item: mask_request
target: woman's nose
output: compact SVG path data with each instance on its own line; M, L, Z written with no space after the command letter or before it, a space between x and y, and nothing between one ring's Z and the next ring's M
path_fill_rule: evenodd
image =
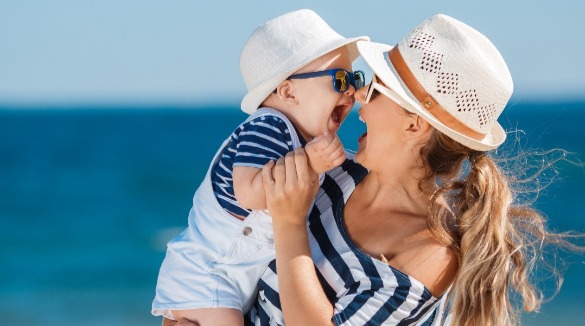
M365 86L354 92L354 97L359 103L363 105L365 102L365 98L367 90L369 85L365 85Z

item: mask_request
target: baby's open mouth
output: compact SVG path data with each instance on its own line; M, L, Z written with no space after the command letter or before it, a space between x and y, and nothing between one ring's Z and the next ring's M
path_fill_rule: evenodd
M332 112L331 116L331 120L338 126L340 126L343 121L345 117L345 110L346 112L347 105L337 105Z

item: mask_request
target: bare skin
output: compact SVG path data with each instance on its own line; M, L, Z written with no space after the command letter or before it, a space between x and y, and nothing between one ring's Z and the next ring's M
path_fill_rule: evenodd
M162 326L201 326L197 323L196 323L184 318L177 320L173 320L165 318L163 318Z

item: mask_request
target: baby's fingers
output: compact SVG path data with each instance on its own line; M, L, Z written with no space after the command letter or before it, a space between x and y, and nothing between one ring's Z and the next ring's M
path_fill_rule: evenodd
M321 150L325 149L330 145L334 138L334 136L327 132L323 134L316 137L306 145L307 149L314 149Z
M343 145L340 140L337 134L330 139L330 140L327 144L327 146L322 148L321 152L325 155L332 156L330 155L336 152L336 151L343 150Z
M340 147L331 154L330 156L333 166L338 166L342 164L345 160L346 158L346 154L343 148L344 147Z

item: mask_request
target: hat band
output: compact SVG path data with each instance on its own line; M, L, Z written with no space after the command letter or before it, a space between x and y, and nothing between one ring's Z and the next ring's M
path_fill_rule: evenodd
M421 85L408 67L397 46L395 46L388 52L389 58L396 71L406 86L422 106L439 121L448 127L466 136L481 142L486 136L486 134L479 133L462 123L441 106Z

